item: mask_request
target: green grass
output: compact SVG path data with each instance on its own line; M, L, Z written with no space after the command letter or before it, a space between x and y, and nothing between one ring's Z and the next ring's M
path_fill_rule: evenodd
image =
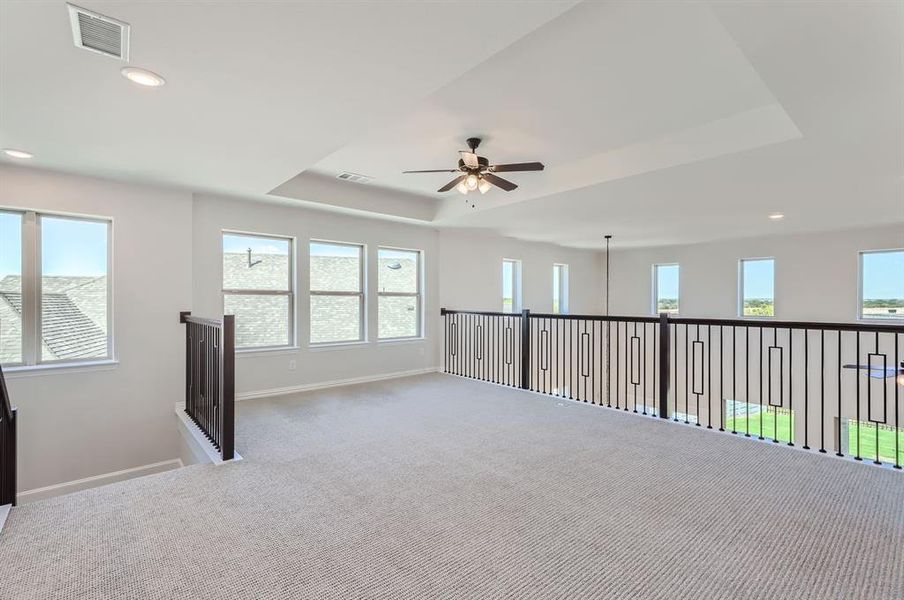
M748 431L748 421L746 416L739 416L735 419L727 418L725 427L726 431L736 431L740 433L748 433L752 436L762 437L768 439L774 439L786 442L793 441L793 415L783 412L777 414L771 410L765 408L761 414L750 414Z
M860 441L859 456L873 460L876 458L877 429L875 425L861 422L859 427ZM879 461L893 463L895 454L895 431L891 428L881 427L878 431ZM857 453L857 433L858 427L853 421L849 426L849 452L853 455ZM898 465L904 465L904 429L898 429L897 433L898 443Z
M793 424L793 415L785 412L777 413L771 411L762 413L762 437L787 442L792 440ZM875 425L868 423L860 423L860 439L859 456L865 459L876 460L877 429ZM878 431L879 460L888 463L894 463L895 449L895 432L892 428L880 427ZM728 417L725 427L726 431L735 431L748 434L746 417L739 417L733 420ZM857 434L858 426L852 420L848 428L848 454L857 456ZM898 465L904 465L904 429L897 429L898 445ZM760 436L760 414L750 416L750 427L749 432L751 436Z

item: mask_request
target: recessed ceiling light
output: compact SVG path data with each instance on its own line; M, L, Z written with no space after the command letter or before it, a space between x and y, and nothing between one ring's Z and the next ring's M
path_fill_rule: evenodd
M773 213L768 216L769 219L774 220L780 220L784 218L784 214L780 213Z
M126 67L121 69L121 73L124 77L137 84L148 87L159 87L165 84L164 78L150 71L144 69L133 67Z
M28 159L33 158L34 154L21 150L8 148L3 150L5 154L11 157L21 159Z

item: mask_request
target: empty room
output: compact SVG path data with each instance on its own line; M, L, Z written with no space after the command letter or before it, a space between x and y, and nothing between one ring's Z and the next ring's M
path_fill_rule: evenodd
M904 587L904 0L728 0L200 1L0 0L0 600L406 599L901 600Z

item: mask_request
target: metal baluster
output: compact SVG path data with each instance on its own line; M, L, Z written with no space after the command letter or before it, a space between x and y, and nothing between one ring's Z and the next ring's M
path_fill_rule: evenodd
M837 414L836 441L836 456L843 457L841 438L842 424L842 348L842 332L839 328L838 333L838 363Z
M820 328L820 351L821 355L820 362L820 401L821 405L820 412L820 453L826 453L825 445L824 441L825 437L825 353L825 330Z
M794 446L793 442L795 433L793 405L793 376L794 372L793 367L793 331L789 326L788 330L789 340L789 367L788 371L789 377L789 403L788 408L790 415L789 422L790 420L789 440L786 445ZM776 411L776 426L777 428L778 416Z
M862 460L861 454L860 437L860 386L859 369L857 369L853 378L855 383L856 388L856 447L855 460L859 461ZM855 365L859 365L861 353L860 352L860 331L855 332L856 340L856 355Z
M804 328L804 333L804 443L803 448L809 450L810 448L808 444L808 417L809 395L809 352L808 348L809 344L809 338L808 329Z

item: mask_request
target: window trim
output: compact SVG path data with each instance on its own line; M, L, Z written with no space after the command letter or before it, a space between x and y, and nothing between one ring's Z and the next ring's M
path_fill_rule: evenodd
M858 251L858 269L857 302L857 310L856 321L861 322L869 322L873 323L880 322L895 322L904 321L904 312L896 316L884 316L866 317L863 315L864 273L864 255L869 254L873 254L894 253L899 252L904 253L904 247L900 248L890 248L870 250L862 250Z
M308 344L310 348L316 348L341 345L364 344L368 343L367 330L367 273L366 269L367 259L367 245L363 243L349 242L310 238L308 245L308 262L309 278L308 282L309 302L308 327ZM310 278L311 244L320 244L355 247L360 249L359 260L359 292L313 290ZM310 299L314 296L343 296L348 297L359 296L359 337L355 339L319 342L314 342L311 338L313 331L311 321L313 312L310 308Z
M746 319L768 320L775 319L777 314L777 309L775 293L775 268L776 260L774 256L765 256L761 257L754 257L740 258L738 261L738 298L737 309L739 318ZM766 261L767 260L772 261L773 267L772 275L773 291L772 304L773 302L773 316L763 315L744 315L744 303L745 299L744 294L744 262Z
M513 292L511 312L506 314L519 314L522 310L522 263L520 259L508 258L503 257L502 261L503 273L505 263L512 263L512 292ZM501 296L502 302L502 312L506 312L504 304L505 298L504 294L505 284L504 278L502 281L502 292Z
M553 263L553 288L554 288L552 309L554 314L569 314L570 310L569 285L569 265L565 263ZM556 270L560 268L561 272L559 279L559 285L557 291L555 284ZM558 291L559 298L559 309L556 311L555 302L555 295Z
M114 292L113 251L114 221L113 217L22 208L0 207L1 212L21 215L21 286L22 308L21 319L22 335L20 352L22 361L14 363L5 363L5 367L19 371L43 370L117 363L114 339ZM82 358L45 360L42 355L42 304L43 292L42 269L42 240L41 221L42 217L106 224L106 351L105 355Z
M272 296L288 296L288 303L287 344L261 346L235 346L236 354L271 351L290 350L297 347L296 314L296 257L296 238L292 236L223 229L220 236L221 296L221 312L225 315L225 301L227 295ZM234 236L285 241L289 242L288 269L288 290L267 290L252 288L225 288L222 283L226 274L222 272L224 255L223 240L226 235Z
M378 272L376 277L377 291L377 342L384 342L416 340L424 339L423 281L424 271L423 264L424 252L419 249L395 247L382 245L377 247L377 266ZM379 262L381 250L408 252L415 253L417 257L416 273L417 289L415 293L403 292L383 292L379 290L380 280ZM379 300L380 296L387 297L415 297L417 310L417 330L414 336L380 337L379 332L380 317Z
M659 294L658 271L658 267L669 267L673 266L678 267L678 299L677 297L678 306L675 311L667 314L674 315L679 315L681 308L681 295L682 277L680 271L680 262L671 262L669 263L653 263L651 273L652 281L651 311L654 316L659 314L658 308Z

